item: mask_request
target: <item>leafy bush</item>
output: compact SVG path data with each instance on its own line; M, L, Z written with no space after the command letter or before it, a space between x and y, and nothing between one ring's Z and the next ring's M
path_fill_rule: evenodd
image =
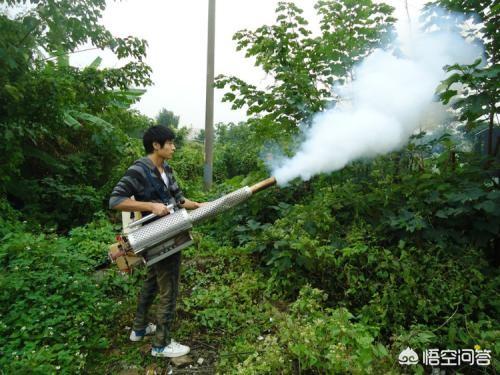
M30 218L30 221L42 223L47 227L52 227L67 228L73 225L81 225L91 220L95 212L99 211L102 207L103 198L92 186L86 185L69 185L60 178L52 178L48 177L43 179L38 183L33 183L29 193L34 195L39 198L30 202L24 207L23 212L25 216Z
M202 184L204 158L202 145L195 142L187 142L180 150L176 151L173 159L169 163L174 170L176 178L184 193L188 197L195 200L199 195L199 191Z
M447 152L444 157L424 159L416 171L405 167L414 156L411 146L401 157L390 156L378 159L371 163L357 163L336 174L320 176L307 183L295 185L257 197L210 225L205 225L202 230L222 243L242 246L242 251L251 256L268 279L262 291L267 298L293 300L301 288L309 283L328 292L328 305L345 307L356 316L360 324L377 327L381 343L390 348L394 356L407 346L422 350L429 347L452 348L471 348L476 345L498 352L496 341L499 333L498 323L494 317L500 314L496 296L500 275L494 266L500 207L498 191L492 181L470 154L456 153L455 157L463 163L451 165ZM265 358L259 357L262 372L288 367L284 357L271 355ZM266 343L271 353L280 353L280 342L270 338ZM239 338L234 345L248 352L248 342ZM235 178L225 182L243 186L243 178Z
M0 264L2 271L0 281L1 290L0 297L0 367L8 373L77 373L82 371L89 353L109 346L106 334L121 306L113 297L122 297L127 294L127 284L114 273L94 273L93 268L106 252L107 246L112 240L113 229L103 219L87 227L75 229L70 237L30 233L26 225L18 225L16 230L3 235L0 251ZM6 224L2 219L1 226Z
M261 147L256 140L256 129L247 123L231 124L218 124L216 132L216 140L214 154L214 180L219 183L227 179L230 179L236 176L245 176L259 168L260 164L259 156L261 152Z
M301 289L298 299L290 305L289 312L276 314L272 332L253 343L253 353L237 366L237 373L244 374L258 374L293 373L293 371L305 371L313 373L379 373L392 362L387 349L381 344L375 342L378 332L376 328L354 322L353 317L347 310L342 308L336 309L324 308L323 305L327 299L326 294L319 290L306 286Z
M106 5L102 0L62 0L57 5L49 1L38 2L26 12L14 11L23 1L14 0L7 2L0 12L0 53L3 57L0 64L0 137L3 141L0 150L6 161L0 166L0 191L16 202L16 207L25 211L30 220L37 219L42 224L57 225L60 232L89 221L95 211L102 209L103 197L110 193L103 188L121 159L128 156L124 147L134 133L149 122L129 108L145 92L131 86L146 86L151 83L149 76L151 70L143 61L146 51L147 41L130 36L125 38L116 38L98 22ZM128 59L118 68L98 68L102 59L96 58L88 67L78 68L70 65L68 56L88 42L101 49L108 48L119 59ZM68 17L61 18L61 11ZM9 16L13 10L16 16ZM40 50L47 51L41 56ZM93 14L84 18L83 14Z
M231 334L246 330L251 330L257 335L266 323L266 312L270 306L263 300L264 281L261 274L252 270L250 260L237 249L229 247L222 247L209 238L201 238L197 247L186 251L188 259L183 276L190 289L188 298L182 298L182 309L191 316L201 330L208 331L221 331Z

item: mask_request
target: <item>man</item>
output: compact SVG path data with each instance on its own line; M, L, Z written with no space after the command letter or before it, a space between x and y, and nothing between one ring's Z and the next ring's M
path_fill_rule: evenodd
M163 126L153 126L146 131L143 137L143 143L147 156L136 161L128 170L115 187L111 195L109 203L110 208L122 211L140 211L145 215L152 212L158 216L168 215L171 211L166 207L171 204L178 208L194 209L200 207L203 203L194 202L184 197L173 175L172 170L165 161L172 158L176 148L174 142L175 135L171 129ZM181 253L179 252L149 267L144 285L139 295L136 315L130 337L131 341L140 341L147 335L155 335L153 341L152 355L158 357L177 357L187 354L190 350L189 346L182 345L171 339L171 326L175 316L175 307L178 290ZM157 325L147 323L147 313L158 291L159 297L159 303L157 315ZM135 200L129 197L134 196Z

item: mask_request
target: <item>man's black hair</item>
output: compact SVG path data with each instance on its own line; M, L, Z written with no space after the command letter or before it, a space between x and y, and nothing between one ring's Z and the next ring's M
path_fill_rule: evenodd
M154 149L153 144L155 142L159 143L162 148L166 141L171 141L175 139L175 133L169 128L165 126L159 125L158 126L154 126L147 129L143 136L143 143L146 153L149 154L153 153Z

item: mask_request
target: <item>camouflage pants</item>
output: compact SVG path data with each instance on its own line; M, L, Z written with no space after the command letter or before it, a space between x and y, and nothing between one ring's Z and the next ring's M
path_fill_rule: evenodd
M159 298L156 322L157 327L156 334L153 340L153 346L161 347L169 344L171 337L171 326L175 316L176 299L178 293L181 257L181 253L179 252L155 264L148 268L146 279L139 295L136 316L133 325L133 330L141 330L145 329L148 323L147 318L148 311L157 293Z

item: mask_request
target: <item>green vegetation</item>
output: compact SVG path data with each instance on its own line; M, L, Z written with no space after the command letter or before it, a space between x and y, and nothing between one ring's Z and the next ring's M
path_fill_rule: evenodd
M113 228L107 220L100 219L83 228L77 228L65 237L34 232L25 224L20 224L16 227L11 226L6 230L2 219L2 244L0 248L2 269L0 305L1 320L0 333L2 337L2 356L0 367L7 373L54 373L60 368L66 373L79 373L85 366L89 350L108 347L109 337L104 336L121 310L117 301L125 298L132 289L124 280L109 273L96 274L92 272L96 258L102 258L103 249L113 238Z
M8 1L7 4L19 4L17 16L0 15L0 27L2 34L0 45L0 130L2 162L0 169L0 190L28 216L63 230L89 221L94 213L103 207L113 179L119 177L118 166L126 164L137 149L129 136L148 125L146 117L127 109L145 92L131 87L150 84L150 68L142 61L145 55L146 41L131 37L115 38L98 23L105 4L104 0L44 1L22 7L22 1ZM88 41L100 49L108 48L119 58L129 61L120 68L101 69L99 58L82 70L69 65L69 55L83 46ZM46 215L47 211L57 215Z
M485 42L487 65L449 66L454 74L437 89L445 103L455 96L453 82L459 82L470 89L453 103L460 126L433 139L424 134L415 135L405 149L372 160L357 162L337 172L265 191L244 204L195 230L195 246L185 250L175 338L192 346L194 359L205 358L197 371L248 374L393 373L430 371L420 365L404 368L396 361L402 349L471 349L476 345L492 351L492 366L459 369L461 373L494 373L499 370L500 336L499 260L500 204L498 152L493 135L498 100L495 21L499 8L483 2L444 0L438 3L458 12L476 11L484 22L478 35ZM121 225L116 214L106 210L107 196L128 165L141 154L140 133L155 122L180 120L165 108L154 121L129 108L144 92L133 87L149 84L149 68L142 62L147 42L132 38L114 38L97 23L105 3L100 0L39 2L16 17L0 16L0 128L2 161L0 171L0 373L118 373L127 369L167 369L171 364L149 357L149 341L133 345L127 338L143 270L126 277L113 268L97 270ZM366 1L317 1L323 33L313 38L298 7L290 3L279 3L276 24L235 34L238 47L276 80L265 92L234 77L219 77L217 85L231 89L224 97L236 107L248 105L249 121L241 124L220 124L216 130L214 190L202 192L203 145L187 139L182 127L176 129L182 142L172 163L186 196L206 201L269 176L264 164L270 141L277 141L285 151L292 150L299 124L306 124L311 114L330 105L329 85L349 77L353 65L378 45L386 43L393 23L390 7ZM67 56L89 39L99 48L109 48L129 62L119 69L100 69L98 60L81 70L70 65ZM475 149L475 132L488 128L485 155ZM361 28L355 20L364 20L373 15Z

